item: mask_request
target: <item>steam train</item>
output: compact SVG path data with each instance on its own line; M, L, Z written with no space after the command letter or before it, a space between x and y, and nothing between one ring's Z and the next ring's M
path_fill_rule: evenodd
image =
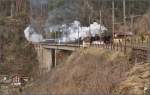
M94 35L96 36L89 37L85 37L82 42L83 44L83 46L88 46L92 44L96 44L100 45L103 44L107 44L111 43L111 36L104 36L100 37L99 35Z
M99 35L94 35L96 36L90 36L92 37L88 36L83 38L80 37L80 38L73 41L68 41L64 42L60 40L62 39L45 39L40 43L45 44L49 43L52 44L78 44L82 45L83 43L83 46L88 46L92 44L107 44L111 43L111 36L104 36L100 37Z

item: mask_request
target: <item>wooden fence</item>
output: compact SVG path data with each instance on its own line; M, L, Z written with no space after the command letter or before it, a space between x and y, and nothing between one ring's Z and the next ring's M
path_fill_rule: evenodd
M148 60L148 52L150 47L148 46L150 46L149 43L150 40L148 39L145 40L147 41L136 40L128 41L123 41L125 42L121 43L122 42L118 43L102 44L91 44L91 47L95 47L107 49L113 51L117 51L122 52L126 54L130 54L133 56L131 56L133 61L136 63L138 62L142 63L140 62L147 62Z

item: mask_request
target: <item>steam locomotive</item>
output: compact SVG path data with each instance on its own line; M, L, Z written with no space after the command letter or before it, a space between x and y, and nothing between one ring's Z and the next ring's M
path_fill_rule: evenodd
M88 46L92 44L107 44L111 43L111 36L101 36L101 37L98 35L94 35L96 36L90 36L92 37L88 36L83 38L80 37L79 39L75 39L74 41L63 41L60 39L45 39L40 43L44 44L48 44L46 43L53 44L78 44L82 45L83 43L83 46Z

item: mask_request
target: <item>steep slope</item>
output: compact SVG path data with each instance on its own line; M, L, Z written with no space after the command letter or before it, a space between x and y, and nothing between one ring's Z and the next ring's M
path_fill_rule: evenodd
M33 68L37 66L36 53L34 50L33 46L29 44L26 40L24 36L23 30L24 30L28 22L28 19L26 15L22 15L14 18L6 17L0 18L0 43L1 47L0 50L2 51L1 54L1 60L2 60L0 64L0 74L8 75L15 74L27 75L31 75Z
M150 83L149 79L150 81L150 71L149 73L150 69L150 64L136 64L127 74L128 78L124 81L122 81L119 85L119 87L118 87L121 94L122 95L149 95L150 93L150 88L149 88L150 86L149 81Z
M35 95L38 93L38 95L46 95L46 93L54 95L112 95L114 88L122 81L126 79L126 75L125 73L133 66L128 62L128 58L122 54L118 52L112 52L101 49L91 48L90 49L80 50L69 57L69 58L65 64L62 64L55 69L50 73L45 76L46 77L41 78L30 87L27 87L24 91L24 95L31 93Z

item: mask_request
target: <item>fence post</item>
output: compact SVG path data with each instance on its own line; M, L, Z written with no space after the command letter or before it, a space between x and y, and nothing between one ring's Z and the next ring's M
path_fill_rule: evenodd
M139 49L140 45L141 47L141 42L139 37L138 39L138 45L137 43Z
M148 52L147 50L148 54L148 63L150 63L150 39L148 42Z
M124 48L124 52L126 55L126 36L125 38L125 43Z
M121 50L122 53L122 44L120 44Z
M142 38L142 47L144 44L144 42Z
M118 42L117 44L117 52L118 50Z
M116 42L114 45L114 51L116 51Z
M131 38L131 47L133 47L133 38Z
M147 43L146 41L148 47L149 45L149 39L147 37Z
M136 47L137 41L137 39L135 39L135 42L134 47Z
M111 45L111 51L113 47L112 46L112 42Z

